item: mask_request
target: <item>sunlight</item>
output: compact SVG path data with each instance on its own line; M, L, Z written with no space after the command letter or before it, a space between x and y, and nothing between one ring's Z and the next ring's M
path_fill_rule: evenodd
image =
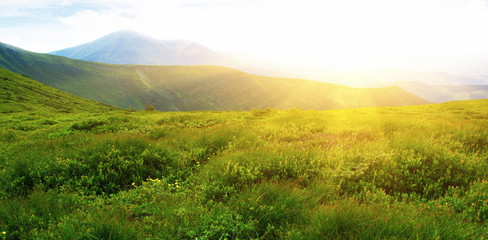
M488 0L195 0L1 0L0 5L0 184L0 239L409 239L488 239L488 84Z
M349 72L385 68L396 68L431 71L445 71L452 74L465 73L487 75L483 67L473 67L487 61L488 49L484 46L488 39L488 5L484 0L422 0L400 1L377 0L365 1L357 0L327 1L304 0L299 2L291 0L248 1L232 0L212 0L158 1L150 0L136 1L122 1L116 4L111 0L104 0L99 3L82 8L74 2L62 1L62 5L54 7L47 3L38 6L56 9L46 12L41 27L18 28L12 27L0 29L0 40L34 51L46 52L78 45L117 30L130 29L162 40L187 39L224 53L232 51L245 52L278 64ZM33 13L18 7L9 11L9 15ZM51 15L61 8L70 14Z
M427 7L413 4L400 4L382 0L374 1L347 1L343 2L337 1L314 3L313 7L305 6L303 10L295 8L289 12L294 12L296 17L285 20L284 26L301 26L297 28L292 28L296 31L286 36L281 36L282 46L288 51L280 51L270 52L268 57L281 56L275 60L289 64L295 64L299 62L303 65L327 67L334 70L347 71L369 70L373 68L387 68L398 67L413 57L419 57L419 54L429 54L425 50L429 46L421 46L428 35L417 34L426 30L424 24L430 22L432 16L425 14ZM415 12L415 19L409 16ZM264 48L259 51L267 52Z
M198 39L200 43L225 52L238 48L281 64L288 64L326 67L339 70L361 70L380 67L393 67L399 65L398 56L406 57L412 50L411 46L422 41L414 32L421 28L423 22L429 20L422 13L412 20L409 16L413 10L419 13L418 6L411 4L392 4L387 0L365 1L306 1L298 6L292 1L279 1L280 7L276 7L277 1L240 3L235 5L213 4L206 5L203 12L186 6L174 5L179 11L160 12L169 6L153 8L139 8L140 15L147 16L140 25L145 33L162 38L168 38L169 33L188 39ZM171 19L177 19L178 25L165 25L163 29L160 24L167 22ZM191 14L194 18L182 18L178 16L181 11ZM242 11L234 11L238 6ZM189 28L195 29L189 32Z

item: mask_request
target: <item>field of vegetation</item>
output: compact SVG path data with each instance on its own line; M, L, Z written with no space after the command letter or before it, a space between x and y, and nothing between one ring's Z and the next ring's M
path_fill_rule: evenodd
M49 111L40 109L3 112L0 117L0 239L484 239L488 238L488 99L406 107L387 107L324 111L282 110L267 109L238 112L180 112L128 111L107 108L103 111Z

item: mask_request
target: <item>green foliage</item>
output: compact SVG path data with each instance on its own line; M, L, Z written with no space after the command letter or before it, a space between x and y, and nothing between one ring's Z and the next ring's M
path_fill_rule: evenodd
M439 201L440 203L452 206L455 211L463 214L466 219L474 220L482 223L488 221L488 182L485 180L473 182L467 191L462 188L456 188L450 189L449 193L445 197L440 199Z
M0 113L24 112L35 111L41 112L45 111L69 113L76 112L104 112L117 110L116 108L100 103L79 97L60 91L36 81L16 73L0 68L0 79L2 87L0 87L0 99L2 103L0 106ZM45 119L39 124L46 125L52 125L56 123L51 120ZM26 129L28 126L19 126L19 130L28 131L33 129Z
M95 128L96 127L104 125L106 122L106 121L98 119L90 119L81 122L72 124L69 129L70 130L89 131Z
M149 104L145 104L144 107L145 111L149 111L148 112L152 111L156 111L155 107L153 105Z
M253 114L253 115L258 117L259 116L263 116L268 115L276 111L276 108L271 108L269 107L265 109L254 109L254 108L249 111Z
M360 169L351 174L346 175L342 185L345 192L356 192L360 191L365 187L375 186L384 189L388 194L397 195L407 194L408 195L414 194L423 198L434 199L444 195L450 187L466 187L475 180L486 175L480 169L488 169L487 163L482 161L473 160L473 154L468 155L450 151L446 146L435 144L433 139L428 140L424 139L403 139L398 143L393 143L397 146L401 146L395 153L372 156L365 155L357 156L361 165Z
M64 216L70 213L79 206L80 202L78 197L69 193L62 193L54 191L45 192L41 189L36 189L26 198L21 198L1 199L0 204L0 230L5 231L6 233L6 239L25 239L33 236L37 232L47 231L50 227L50 223L59 221Z
M280 110L254 110L247 112L132 112L119 110L97 111L87 105L87 111L60 112L40 106L0 115L0 231L5 239L484 239L488 238L488 202L486 130L488 118L475 117L488 110L488 100L478 100L434 105L324 111ZM471 117L460 116L459 111L465 112Z
M245 222L252 222L254 226L254 234L265 239L274 239L279 238L292 224L305 221L307 212L307 202L308 194L299 190L291 188L290 185L284 185L264 183L265 184L257 184L250 189L244 191L238 195L230 202L236 207L238 214L242 217Z
M12 162L9 168L9 184L5 186L8 192L23 194L27 193L36 185L41 185L48 189L53 188L61 188L86 194L111 194L130 187L135 184L139 184L147 178L167 175L178 167L174 156L169 150L157 147L149 146L143 141L130 138L113 140L109 139L98 142L95 146L84 149L74 155L70 154L61 157L57 156L41 161L34 162L22 159Z
M306 186L312 181L321 175L320 171L323 166L323 164L311 155L293 151L275 152L265 149L258 149L249 151L236 153L227 155L222 158L218 158L208 163L202 171L203 178L209 183L205 185L204 191L208 199L217 200L225 200L232 193L252 184L267 180L270 181L291 181Z
M466 223L457 219L453 212L447 207L439 205L435 206L430 206L399 203L395 204L361 203L354 199L346 199L320 206L313 212L310 220L310 224L304 232L293 237L299 239L479 239L486 238L487 234L480 229L478 225Z

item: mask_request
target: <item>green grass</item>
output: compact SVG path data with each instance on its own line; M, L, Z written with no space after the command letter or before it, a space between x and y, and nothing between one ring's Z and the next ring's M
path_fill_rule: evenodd
M280 109L298 108L323 110L330 109L384 106L399 106L430 103L397 87L390 87L374 89L370 88L354 88L338 85L300 79L276 78L253 75L229 68L214 66L151 66L129 65L114 65L82 61L46 54L33 53L0 43L0 67L19 73L24 74L36 80L60 90L79 96L119 107L141 109L150 105L161 111L232 110L249 110L253 108L263 109L270 107L276 107Z
M0 232L6 231L6 239L225 239L482 239L488 237L487 150L488 100L477 100L432 105L323 111L277 110L241 112L144 112L110 111L102 113L74 112L70 114L39 109L6 113L1 115L0 154Z
M62 112L66 113L79 112L100 112L113 111L118 110L114 107L72 95L52 88L29 78L7 70L0 68L0 99L1 103L0 108L0 113L25 112L33 112L49 114L52 112ZM45 119L38 123L41 125L52 125L56 123L54 120L49 120Z
M62 93L13 73L4 71L2 77L4 81L0 119L0 239L486 239L488 235L488 100L463 101L420 106L370 108L322 111L255 109L251 111L193 112L124 111ZM52 107L49 101L57 101L63 107Z

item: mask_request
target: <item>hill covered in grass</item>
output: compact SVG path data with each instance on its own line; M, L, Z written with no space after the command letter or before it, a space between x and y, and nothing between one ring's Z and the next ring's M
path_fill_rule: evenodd
M323 110L330 109L382 106L396 106L422 104L429 102L398 87L389 87L377 89L357 88L300 79L278 78L253 75L229 68L214 66L152 66L130 65L113 65L75 60L63 57L29 52L6 44L0 44L0 67L26 75L34 79L61 90L86 98L125 108L133 107L141 110L145 104L150 104L162 111L223 110L248 110L254 108L276 107L281 109L298 108Z
M0 108L0 113L23 112L64 112L68 113L75 112L91 112L115 110L115 107L110 106L63 92L22 75L0 68L0 99L1 103Z
M352 239L488 239L488 99L417 106L350 109L324 111L276 110L269 109L234 112L138 112L122 111L73 113L32 111L0 113L0 231L6 239ZM21 95L32 103L36 101L29 96Z

